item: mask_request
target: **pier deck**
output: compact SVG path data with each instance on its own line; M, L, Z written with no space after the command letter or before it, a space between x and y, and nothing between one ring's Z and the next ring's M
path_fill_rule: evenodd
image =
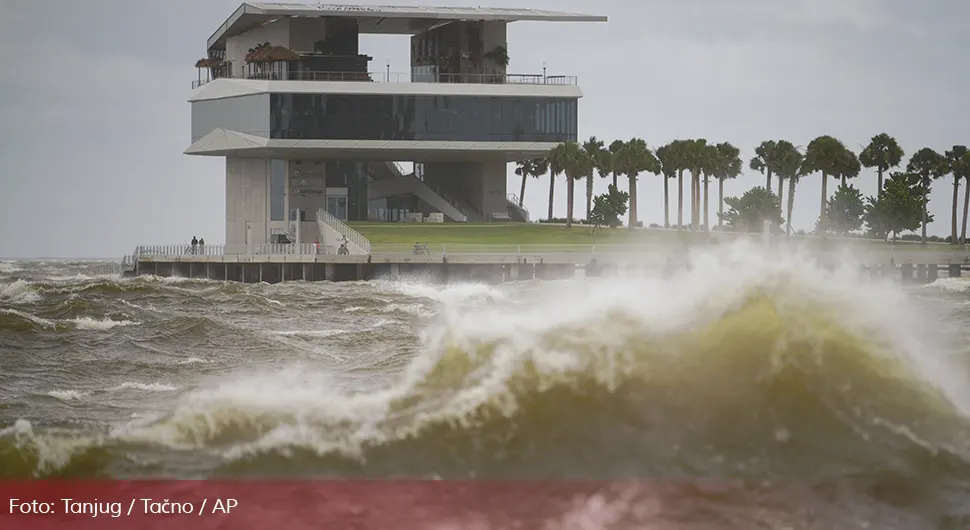
M375 245L369 254L341 255L320 251L311 244L296 245L262 245L237 248L215 245L192 249L183 245L141 246L123 261L123 275L128 276L151 275L209 279L250 283L292 281L355 281L382 278L420 277L441 282L476 280L496 282L530 279L555 279L572 277L577 269L584 269L587 276L612 275L636 275L658 270L670 264L681 265L689 250L696 248L676 245L446 245ZM941 276L960 277L964 268L970 269L970 253L964 246L906 247L865 245L857 248L843 247L817 253L819 259L833 263L847 255L861 266L878 274L893 274L905 281L934 281Z

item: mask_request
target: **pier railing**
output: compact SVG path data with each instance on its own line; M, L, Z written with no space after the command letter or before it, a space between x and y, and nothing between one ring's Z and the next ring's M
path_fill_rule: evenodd
M329 251L322 246L318 247L310 242L302 244L263 244L205 245L193 247L189 245L144 245L136 247L133 258L158 257L211 257L241 255L283 256L325 254Z
M665 258L677 255L688 249L684 246L663 243L645 244L473 244L427 244L423 243L383 244L371 244L365 239L368 251L365 255L339 256L336 247L312 244L206 245L193 249L190 245L141 245L120 266L128 270L139 260L156 261L220 261L224 257L231 262L233 257L249 257L260 260L302 261L311 260L315 257L334 256L337 261L365 261L369 260L415 262L429 262L451 258L473 262L512 262L522 260L530 262L547 261L584 263L594 259L606 261L628 258ZM963 247L943 248L904 246L905 250L889 245L864 245L850 251L860 257L881 262L892 259L897 263L926 263L970 265L970 253Z
M349 242L359 248L366 254L370 253L371 245L370 241L360 233L322 208L317 211L317 221L325 224L342 235L346 237Z

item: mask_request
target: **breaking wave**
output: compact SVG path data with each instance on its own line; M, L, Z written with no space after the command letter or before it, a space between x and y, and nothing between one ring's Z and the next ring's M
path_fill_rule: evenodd
M672 278L572 280L532 290L518 304L492 303L469 310L468 300L498 288L465 287L464 295L446 295L427 287L401 287L438 295L437 312L418 333L420 347L394 384L377 391L345 391L320 369L294 365L271 371L235 372L177 396L158 416L95 433L36 432L24 421L0 438L0 461L13 475L71 476L95 474L111 459L143 447L208 455L214 473L266 475L285 471L333 476L367 476L722 477L785 476L805 480L860 476L922 483L949 473L967 473L970 448L967 373L946 355L947 345L930 334L907 292L888 282L858 277L855 267L826 271L804 256L764 256L754 247L738 245L693 258L693 269ZM514 284L491 298L516 297Z

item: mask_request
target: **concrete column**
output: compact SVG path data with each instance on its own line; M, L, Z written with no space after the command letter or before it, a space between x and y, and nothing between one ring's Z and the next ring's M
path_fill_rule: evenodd
M948 276L951 278L957 278L961 277L962 271L961 265L952 263L948 265Z
M324 267L325 280L334 281L336 277L336 272L335 265L331 263L327 263Z
M916 275L917 281L921 282L925 282L927 277L926 264L916 264Z
M905 263L901 265L901 278L903 282L909 283L913 281L914 268L913 264Z
M927 264L927 282L935 282L938 278L938 264Z
M264 278L264 264L261 262L258 269L259 271L259 275L258 280L259 278L259 283L262 283Z

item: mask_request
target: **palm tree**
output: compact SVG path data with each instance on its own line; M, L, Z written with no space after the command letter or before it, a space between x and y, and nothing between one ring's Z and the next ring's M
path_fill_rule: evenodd
M586 220L590 218L592 206L593 194L593 177L596 169L602 166L606 162L603 157L604 149L604 142L598 140L595 136L591 136L581 147L591 158L593 162L589 172L586 176Z
M711 168L712 172L711 176L718 180L718 227L722 226L724 193L724 181L727 179L733 179L738 177L742 170L742 163L739 149L727 142L716 144L716 156ZM706 203L705 205L705 224L707 221Z
M817 172L822 173L820 217L818 227L819 233L824 234L826 229L827 180L829 176L854 178L862 168L855 154L851 151L839 140L831 136L823 135L812 140L807 147L801 169L802 175Z
M683 230L683 211L684 207L683 194L683 172L687 169L686 158L686 154L687 140L674 140L667 145L667 152L672 171L676 171L678 183L678 217L677 230Z
M957 245L959 242L957 231L957 222L959 206L958 198L960 182L964 178L961 172L961 160L964 155L968 153L967 147L963 145L954 145L951 149L946 151L944 155L947 160L948 172L953 175L954 185L952 204L951 227L951 244Z
M786 222L786 235L791 233L791 220L796 186L800 176L803 158L797 147L790 142L783 140L777 142L777 147L776 173L778 177L779 187L779 199L783 196L782 184L786 179L788 182L788 192ZM780 205L784 203L779 202Z
M614 140L610 145L608 149L611 157L615 157L616 153L622 149L625 143L621 140ZM612 178L613 186L616 187L618 186L618 178L619 172L615 168L611 167Z
M947 159L931 148L926 147L913 154L909 161L906 168L907 172L918 175L920 188L924 198L921 228L921 242L926 244L928 194L933 180L937 179L948 173L949 169Z
M663 181L664 199L664 227L669 229L669 179L675 178L677 173L677 164L675 149L671 144L667 144L656 149L656 156L661 166L661 170L664 177Z
M955 145L944 153L947 160L947 168L949 173L952 173L954 187L952 201L951 232L951 244L958 245L957 228L958 206L958 196L960 181L965 177L960 173L961 168L960 164L962 157L968 153L967 147L963 145Z
M955 175L959 175L967 181L965 189L963 215L960 239L961 243L966 243L966 234L968 214L968 210L970 210L970 153L964 153L956 162L952 164L951 169Z
M661 170L660 162L649 149L643 139L633 138L626 142L623 148L619 150L616 156L616 168L629 179L629 193L630 197L629 218L629 229L636 227L638 219L637 198L637 178L640 173L645 172L660 174Z
M550 222L553 220L554 206L554 199L555 183L556 177L562 173L562 168L554 164L551 157L552 151L550 151L550 155L547 159L549 168L550 178L548 202L548 214L547 218Z
M691 173L691 201L691 230L698 230L700 225L701 185L701 173L709 174L716 152L714 146L708 144L705 138L686 141L684 150L686 161ZM704 200L708 199L705 195Z
M883 176L886 171L899 165L904 155L904 152L893 137L885 133L881 133L871 138L870 143L862 151L859 156L862 166L876 169L878 178L878 187L877 196L883 187Z
M761 172L766 175L766 188L770 193L771 187L772 176L775 171L775 153L777 142L771 140L763 141L755 150L756 156L751 159L749 163L750 169Z
M585 177L593 171L593 161L590 155L575 142L565 142L554 147L549 155L550 165L555 173L565 173L567 182L567 207L566 228L571 228L573 217L575 183L577 179Z
M543 158L535 158L516 162L517 166L514 173L522 177L520 192L518 199L518 206L522 208L527 178L531 176L535 178L545 174L548 170L548 161Z

